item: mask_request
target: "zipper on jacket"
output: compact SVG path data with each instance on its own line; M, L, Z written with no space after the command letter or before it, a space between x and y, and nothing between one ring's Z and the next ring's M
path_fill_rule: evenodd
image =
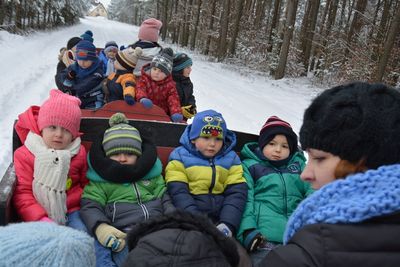
M216 170L214 162L214 159L209 159L209 163L211 168L212 168L212 179L210 184L209 193L211 194L213 189L215 185L216 175Z
M284 210L284 214L286 218L288 217L287 210L288 212L287 201L287 195L286 184L283 176L281 171L279 170L277 170L281 179L283 186L283 199L284 203L283 204Z
M136 183L132 183L132 186L134 190L135 191L139 206L141 207L145 218L145 220L149 219L149 213L146 206L142 203L141 199L140 192L137 187Z

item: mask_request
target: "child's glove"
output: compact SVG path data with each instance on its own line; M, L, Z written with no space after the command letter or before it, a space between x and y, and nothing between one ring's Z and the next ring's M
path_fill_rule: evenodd
M135 101L133 97L132 96L128 94L129 95L125 95L124 98L125 102L129 105L134 105Z
M190 105L186 106L182 106L181 108L183 116L187 119L189 119L193 117L196 113L196 109L193 107L191 106L193 105Z
M259 231L255 229L249 229L244 232L244 246L248 252L251 252L256 250L261 244L265 242L265 239Z
M55 223L53 220L46 216L42 217L39 221L44 222L50 222Z
M146 108L151 108L153 105L152 101L150 99L146 98L142 98L141 100L140 98L140 103L142 103L142 105Z
M228 237L232 237L232 232L226 224L222 223L221 223L216 226L218 230L224 234L224 235Z
M74 70L70 70L67 75L66 78L66 79L70 80L74 80L77 75L77 74Z
M175 113L171 115L171 120L174 122L181 122L183 119L183 115L178 113Z
M111 250L115 252L119 252L124 248L126 243L125 244L126 233L123 232L117 229L116 228L105 223L101 223L96 229L95 233L98 240L104 247L111 248Z

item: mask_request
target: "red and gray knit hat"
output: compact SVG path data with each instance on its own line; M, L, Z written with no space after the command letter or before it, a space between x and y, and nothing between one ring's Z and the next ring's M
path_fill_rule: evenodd
M142 151L142 140L139 131L134 127L130 125L127 119L123 113L116 113L110 118L109 123L111 127L105 131L102 143L105 153L107 157L118 154L123 153L133 154L141 157Z
M298 140L297 136L294 132L290 124L276 116L270 116L267 120L260 131L258 141L260 149L262 149L278 134L282 134L286 136L289 145L290 151L290 155L297 151L297 144Z

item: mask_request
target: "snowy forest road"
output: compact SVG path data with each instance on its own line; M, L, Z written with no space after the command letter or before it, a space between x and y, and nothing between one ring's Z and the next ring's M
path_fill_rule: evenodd
M57 56L61 47L65 47L67 40L74 36L79 36L87 30L91 30L94 34L94 44L98 47L103 47L107 41L114 40L120 45L129 45L137 40L138 27L100 18L82 18L79 24L69 27L62 28L52 31L40 32L25 36L13 35L0 30L0 74L0 105L2 113L0 120L0 140L2 149L0 151L0 178L12 159L12 130L13 124L18 115L32 105L39 105L47 98L49 90L55 87L54 77L58 61ZM267 118L272 115L276 115L290 122L297 133L300 127L304 110L313 96L321 90L310 83L306 78L274 80L264 73L256 73L237 65L228 65L211 61L196 51L191 51L166 43L160 42L164 46L171 46L174 50L188 53L193 59L193 70L191 74L198 110L213 108L223 114L229 128L245 132L257 133Z

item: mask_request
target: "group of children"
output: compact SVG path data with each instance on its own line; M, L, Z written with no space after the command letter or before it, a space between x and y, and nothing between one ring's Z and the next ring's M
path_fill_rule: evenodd
M107 42L104 49L100 51L97 57L96 48L93 44L93 32L87 31L79 37L74 37L69 40L66 48L60 51L59 62L55 79L58 88L62 91L78 97L81 101L81 108L92 109L100 108L104 103L116 100L124 100L129 106L139 102L146 108L151 108L154 103L163 109L173 122L182 122L193 117L196 112L196 105L193 93L193 85L190 78L191 67L193 63L190 57L184 53L174 53L171 48L162 48L158 43L159 33L162 23L158 19L151 18L144 21L140 27L137 42L120 50L116 42L112 41Z
M157 156L157 150L148 133L130 125L124 114L116 113L110 119L110 127L93 143L87 156L81 142L79 130L81 113L80 108L81 102L78 98L54 89L41 107L33 106L21 115L15 127L23 145L14 152L14 159L17 182L13 200L17 213L23 221L36 221L51 222L71 227L88 233L95 238L94 244L98 266L122 266L129 253L126 243L126 235L136 224L172 213L177 209L191 214L207 217L223 235L236 238L252 254L265 253L274 246L282 244L283 232L289 216L300 202L312 191L299 177L305 163L305 158L297 146L297 137L288 123L274 116L269 118L260 131L258 143L245 144L241 152L242 161L234 150L236 143L235 133L227 128L226 122L221 114L213 110L207 110L197 113L180 138L180 145L171 154L163 177L162 172L163 166ZM148 75L144 70L142 75Z

